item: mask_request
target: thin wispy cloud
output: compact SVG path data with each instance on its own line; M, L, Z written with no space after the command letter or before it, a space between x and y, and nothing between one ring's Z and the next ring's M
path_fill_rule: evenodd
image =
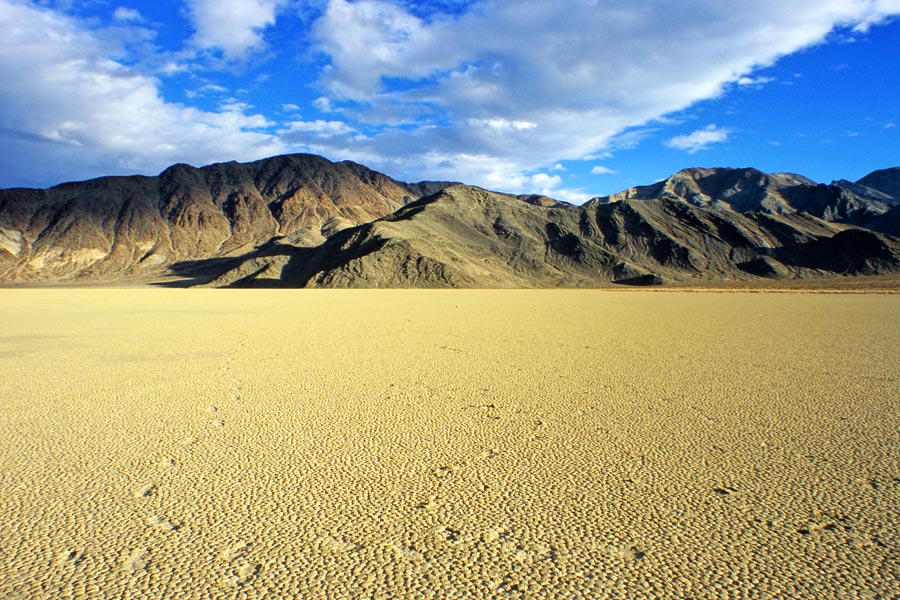
M602 175L615 174L616 171L607 167L601 165L597 165L591 168L590 173L596 175Z
M725 142L729 139L730 130L713 125L709 125L702 129L694 131L688 134L677 136L667 141L666 146L678 150L688 151L691 155L706 149L711 145Z

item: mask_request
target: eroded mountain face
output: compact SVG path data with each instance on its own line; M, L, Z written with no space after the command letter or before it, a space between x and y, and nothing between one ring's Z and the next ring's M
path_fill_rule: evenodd
M311 287L499 287L596 286L610 283L653 284L669 281L812 277L839 274L877 274L900 271L900 245L887 234L896 234L900 201L892 194L900 169L879 170L856 183L839 181L824 186L798 175L765 173L752 169L685 169L666 180L574 206L541 196L513 196L446 182L401 183L352 162L336 163L311 155L289 155L245 164L225 163L199 168L176 164L157 177L113 177L37 190L0 190L0 267L7 281L92 280L161 275L169 271L190 278L188 283L213 285Z
M79 278L104 278L157 273L178 262L243 254L278 235L299 246L316 246L336 231L385 216L421 195L421 188L433 193L443 184L426 182L410 186L351 162L336 163L311 155L287 155L245 164L230 162L198 168L175 164L156 177L109 177L57 186L46 190L16 189L0 191L0 267L6 280L49 280Z
M547 208L476 188L458 185L406 206L391 215L368 224L341 231L316 248L296 248L274 242L210 275L208 283L215 286L357 287L586 287L615 283L650 285L671 281L709 282L728 279L813 277L837 274L882 274L900 270L900 243L895 239L866 230L826 221L804 213L737 212L697 206L678 200L638 200Z

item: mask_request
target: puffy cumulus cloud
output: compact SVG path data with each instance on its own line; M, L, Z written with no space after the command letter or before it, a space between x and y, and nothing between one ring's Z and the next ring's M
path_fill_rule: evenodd
M266 48L261 31L275 23L278 9L287 4L289 0L187 0L188 10L195 29L194 44L200 48L220 51L227 60L239 60L251 53Z
M323 16L316 22L314 36L320 47L332 60L323 81L336 97L363 100L381 89L382 78L393 77L406 79L430 76L437 69L448 68L459 62L454 48L441 48L437 28L441 22L429 24L397 5L379 0L363 0L352 2L345 0L331 0Z
M331 107L342 106L341 114L374 127L398 124L384 115L417 115L400 145L393 130L368 138L365 146L351 149L400 163L421 176L433 177L446 160L428 161L429 152L456 163L445 175L483 185L521 181L526 173L549 168L559 160L578 159L622 148L650 123L740 85L762 85L767 81L757 73L783 56L823 41L837 28L863 29L900 13L900 0L693 0L662 8L652 0L557 0L482 1L441 15L422 15L404 3L385 0L332 0L315 24L313 37L329 62L320 77ZM716 129L693 134L682 142L688 151L727 138L727 131Z
M711 124L704 128L691 133L674 137L666 142L667 146L674 149L686 151L691 154L696 153L709 147L710 145L727 141L730 133L728 129L718 127Z
M71 179L102 174L158 171L172 163L181 161L199 164L220 160L242 159L249 160L284 151L284 144L263 130L272 124L261 115L248 115L236 104L214 113L165 102L158 91L159 82L107 58L108 46L76 21L47 9L8 0L0 0L0 78L5 83L0 88L0 146L0 172L4 173L3 185L46 185L49 169L54 177Z

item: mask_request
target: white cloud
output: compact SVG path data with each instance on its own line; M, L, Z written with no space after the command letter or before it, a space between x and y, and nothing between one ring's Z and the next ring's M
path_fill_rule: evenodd
M712 144L726 142L731 131L725 128L720 128L715 125L708 125L706 128L695 131L689 134L677 136L667 141L666 145L671 148L686 151L691 154L704 150Z
M497 117L486 119L470 119L469 124L474 127L479 128L486 128L496 130L510 130L523 131L536 128L537 124L532 122L521 120L510 121L508 119Z
M549 175L545 173L537 173L530 176L529 181L530 186L537 189L550 190L559 186L562 182L561 177L557 176Z
M381 78L387 76L410 78L430 75L437 68L454 66L458 52L455 45L442 48L436 44L438 37L432 27L394 4L379 0L363 0L352 2L345 0L330 0L325 14L316 24L315 37L332 60L332 71L326 79L327 86L339 97L363 99L380 88Z
M223 86L212 83L206 83L193 90L186 90L185 95L189 98L195 98L205 96L211 94L220 94L227 93L229 90Z
M761 87L766 84L774 81L774 78L764 76L756 77L743 76L737 79L736 83L740 86L744 86Z
M613 170L601 165L595 165L590 171L590 173L595 175L614 174L617 172Z
M262 35L263 30L275 23L276 14L280 7L286 4L288 0L187 0L188 10L196 31L193 40L198 48L220 50L227 60L239 60L245 58L248 54L265 49L265 44Z
M143 20L141 13L137 10L124 7L117 7L113 14L113 20L120 22L139 22Z
M281 105L281 109L286 112L295 112L300 110L300 108L297 104L291 103L286 103Z
M316 120L314 121L295 121L288 123L288 128L280 132L284 139L290 139L295 143L299 141L307 141L306 136L291 136L291 134L301 133L302 134L311 134L315 137L326 138L331 138L339 136L347 136L354 133L355 130L342 121L334 121Z
M768 79L757 73L783 56L823 41L835 28L874 24L900 11L897 0L697 0L681 2L663 9L652 0L557 0L482 1L461 16L421 19L388 0L330 0L325 14L316 22L314 38L330 61L320 80L332 103L357 103L357 112L341 111L375 128L396 123L389 115L412 114L421 127L409 130L401 144L394 130L368 140L366 146L343 149L382 156L382 164L402 165L409 173L432 177L424 148L436 156L478 156L478 164L459 159L450 178L483 177L469 180L486 186L495 180L480 165L508 164L506 181L564 160L581 159L638 143L651 123L664 127L663 117L725 92L733 85L763 85ZM727 131L701 131L693 148L727 138ZM516 129L515 123L536 125Z
M330 101L327 97L320 97L313 101L313 106L318 110L325 113L332 112L332 109Z
M158 80L141 74L106 57L108 46L78 22L49 10L22 3L0 0L0 27L5 33L0 39L0 98L0 145L5 149L0 158L0 170L16 178L16 184L47 181L46 166L53 165L54 177L79 178L93 175L158 171L175 162L207 163L222 160L249 160L283 152L285 145L263 129L270 125L262 115L249 115L234 107L213 113L166 102L160 97Z
M177 160L197 164L218 160L248 160L292 150L314 151L336 159L351 158L400 177L461 180L506 191L531 192L539 184L559 195L580 193L553 179L534 180L535 174L557 173L553 166L566 160L606 161L612 152L637 146L651 133L672 125L665 116L743 85L763 85L763 68L785 55L823 41L837 27L864 29L900 12L900 0L686 0L661 9L655 0L516 0L482 0L468 4L468 12L450 17L430 8L428 18L421 18L424 3L402 0L186 0L194 34L181 48L162 48L155 62L126 59L121 48L85 23L22 0L0 0L0 108L0 173L47 181L41 170L52 163L61 177L158 170ZM263 37L290 4L292 10L325 7L304 44L306 68L324 57L328 64L317 76L323 94L311 104L329 119L286 123L275 133L272 122L245 103L232 102L213 111L164 101L157 78L200 72L195 57L241 61L281 50ZM728 130L700 130L688 151L713 143ZM208 102L223 90L198 88L198 102ZM116 29L131 28L129 8L123 7ZM261 62L248 61L247 88L263 85L250 79ZM262 104L262 96L243 95L237 86L226 92Z

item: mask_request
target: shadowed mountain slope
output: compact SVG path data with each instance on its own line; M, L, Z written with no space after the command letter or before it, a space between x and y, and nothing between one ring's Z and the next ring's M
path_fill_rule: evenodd
M157 177L109 177L57 186L46 190L20 189L0 190L0 278L8 280L41 280L106 277L158 272L168 265L187 260L242 254L276 236L286 236L293 244L313 247L338 230L374 220L427 193L434 193L449 184L430 182L408 185L351 162L333 163L321 157L309 155L286 155L249 163L228 162L197 168L181 164L170 167Z
M857 183L878 191L897 200L900 204L900 167L894 167L875 171L860 179Z
M741 213L697 206L678 200L641 201L637 200L548 208L468 186L455 186L404 207L381 220L339 232L317 248L307 249L275 244L221 270L210 282L216 286L352 287L517 287L592 286L616 283L651 284L666 281L710 281L764 277L812 277L833 274L875 274L900 271L900 243L882 235L829 222L802 213L772 214L763 212Z
M900 237L900 205L893 207L887 212L874 218L866 224L866 228L879 232L897 237Z

